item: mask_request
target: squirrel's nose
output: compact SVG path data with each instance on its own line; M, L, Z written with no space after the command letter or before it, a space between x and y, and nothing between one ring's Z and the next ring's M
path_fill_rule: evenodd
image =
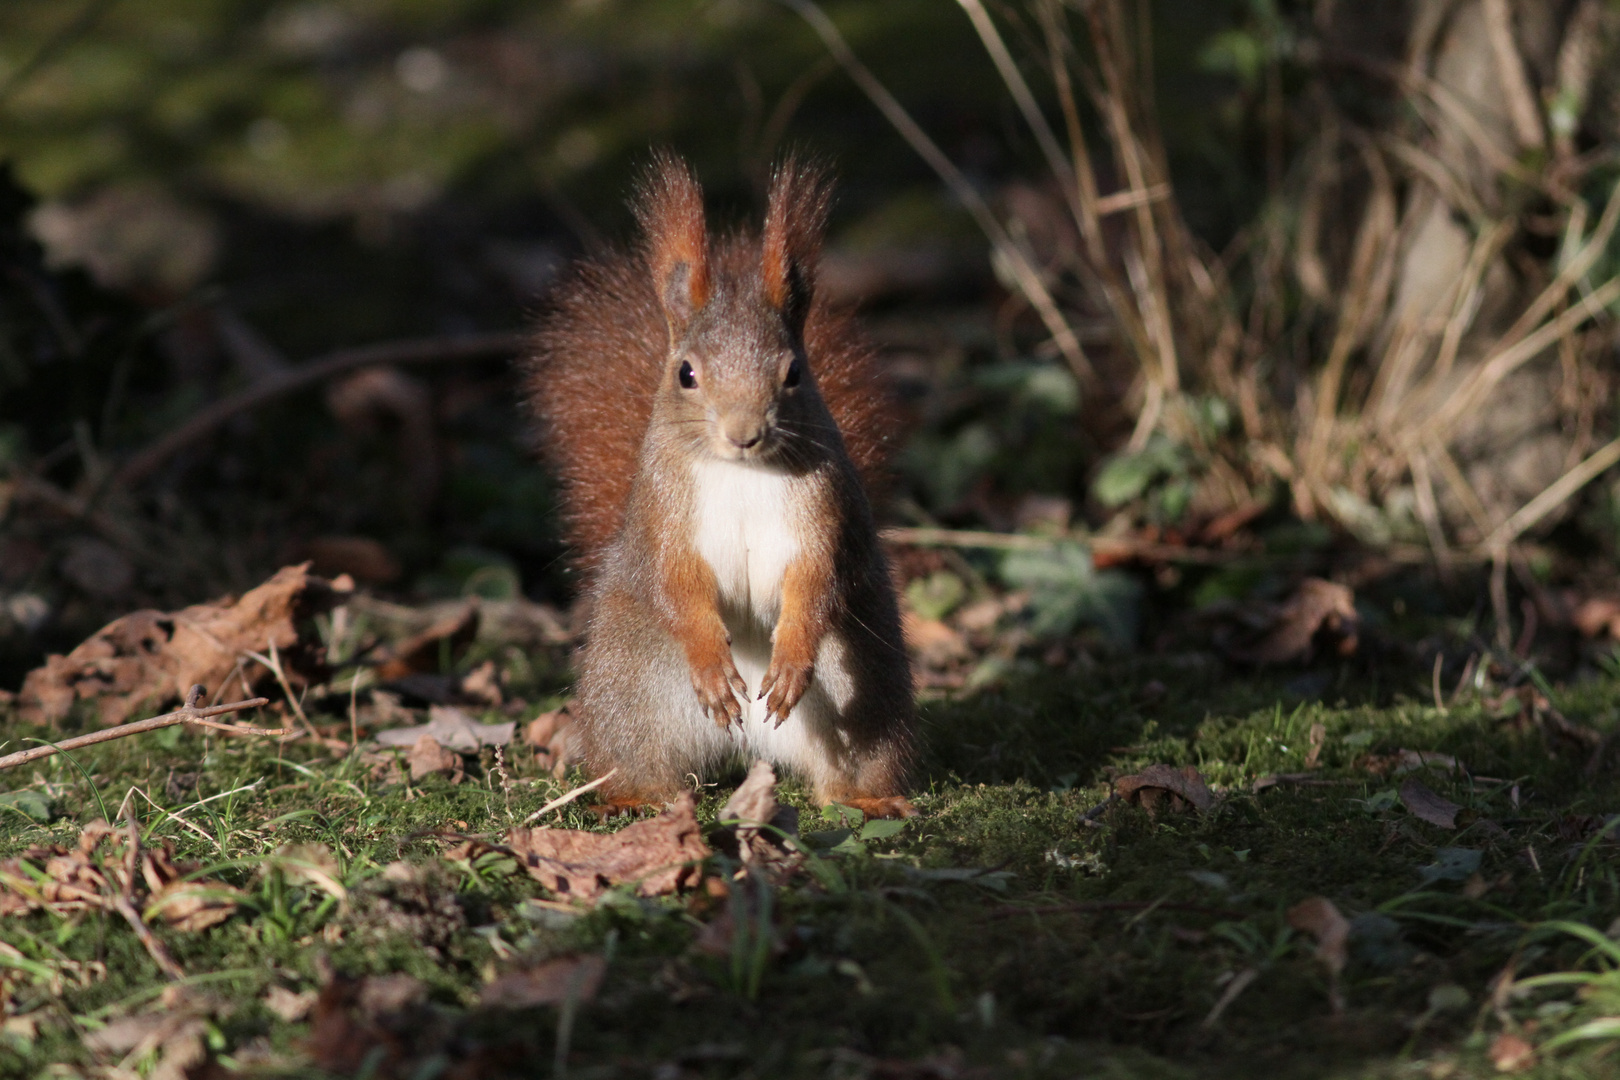
M752 423L740 417L722 425L723 432L728 441L737 448L745 450L760 444L764 434L764 425L756 420Z

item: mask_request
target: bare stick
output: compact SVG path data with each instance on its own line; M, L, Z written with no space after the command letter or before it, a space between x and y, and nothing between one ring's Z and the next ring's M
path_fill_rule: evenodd
M116 483L135 484L149 476L178 451L206 437L236 415L348 371L378 365L460 360L514 354L522 348L522 337L507 332L392 342L339 350L276 375L210 405L132 457L117 474Z
M549 802L523 820L523 825L527 825L551 811L569 803L584 794L604 784L618 772L616 767L597 779L579 787Z
M140 914L125 896L116 896L111 905L132 927L141 943L166 977L172 980L185 979L186 974L142 919Z
M133 904L133 897L140 861L140 830L134 813L130 812L126 818L128 836L126 856L125 879L117 894L112 899L112 907L132 926L143 946L166 977L176 980L185 978L185 972L146 924ZM196 685L187 696L187 705L194 708L205 692L203 687Z
M37 747L0 757L0 771L60 753L183 723L194 723L238 734L267 735L285 735L292 729L261 729L233 726L206 722L208 717L259 707L269 703L267 698L261 697L200 709L191 704L173 712L148 719L120 725L55 743Z

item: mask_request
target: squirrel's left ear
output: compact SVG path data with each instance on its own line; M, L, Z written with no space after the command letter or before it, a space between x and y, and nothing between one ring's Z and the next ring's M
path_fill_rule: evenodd
M774 169L762 239L762 278L766 300L779 311L795 333L801 331L813 297L815 269L831 199L831 182L824 167L787 157Z

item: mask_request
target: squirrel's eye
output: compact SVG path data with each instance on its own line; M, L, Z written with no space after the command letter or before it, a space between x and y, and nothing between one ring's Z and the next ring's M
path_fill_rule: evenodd
M790 365L784 379L783 386L790 388L798 386L801 380L801 370L799 360L794 360Z
M679 370L678 377L681 388L690 389L696 388L697 384L696 376L694 370L689 362L683 362Z

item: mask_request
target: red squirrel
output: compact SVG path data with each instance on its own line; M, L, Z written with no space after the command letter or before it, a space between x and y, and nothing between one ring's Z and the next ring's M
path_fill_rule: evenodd
M894 589L865 489L880 476L899 425L872 352L848 316L833 311L815 292L815 272L831 191L823 171L789 159L773 175L762 233L709 236L699 183L683 160L656 156L633 203L644 239L642 250L585 261L556 291L535 336L526 379L544 454L560 480L565 532L583 570L588 619L578 676L576 729L586 770L611 777L603 791L610 807L663 803L726 764L760 757L807 778L818 801L848 804L873 817L915 814L904 793L917 741L912 685Z

